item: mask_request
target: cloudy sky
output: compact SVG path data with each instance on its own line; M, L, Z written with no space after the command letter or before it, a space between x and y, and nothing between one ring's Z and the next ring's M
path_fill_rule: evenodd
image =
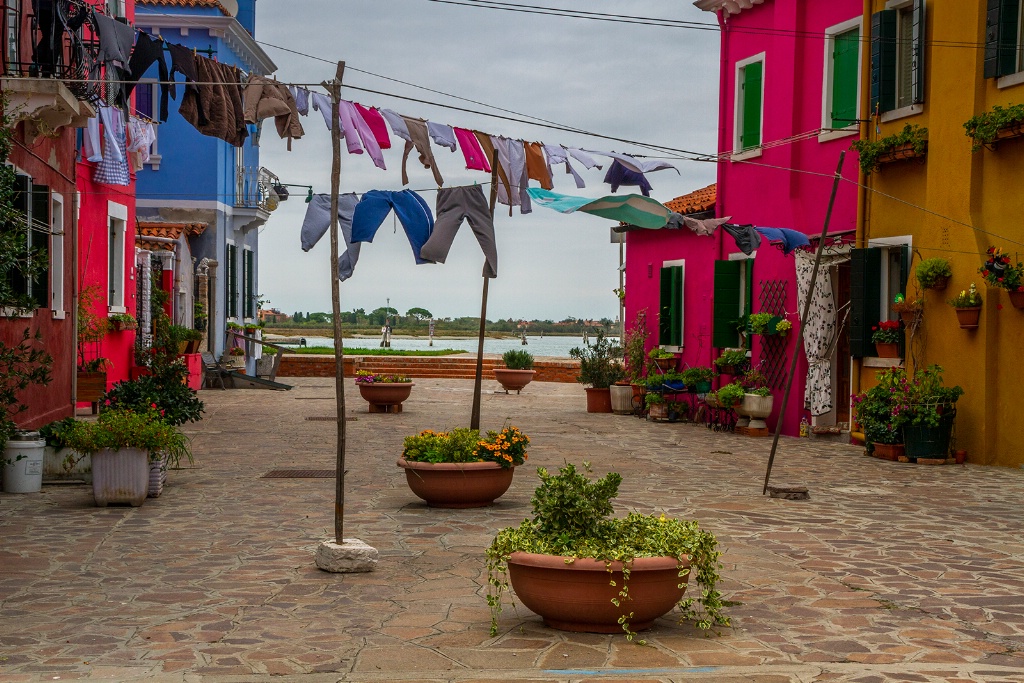
M346 60L345 85L500 114L489 105L608 136L697 151L714 151L717 141L718 31L605 22L507 11L422 0L258 0L257 40L331 61ZM489 284L488 318L616 317L619 251L609 240L610 221L585 214L564 215L537 206L531 214L510 216L500 204L495 223L499 257L498 277ZM342 310L373 309L389 303L400 311L422 306L438 317L479 316L483 256L467 224L463 224L445 265L415 265L405 233L388 217L372 244L364 245L354 277L342 284ZM331 310L328 240L305 254L299 246L299 231L306 207L299 195L282 204L260 234L260 292L283 312ZM648 152L633 145L343 88L343 98L434 121L527 140L638 154ZM261 163L289 183L313 185L315 192L330 192L330 136L318 112L302 120L307 135L289 151L269 128L261 141ZM561 0L534 0L518 4L713 23L715 16L698 10L687 0L600 0L584 3ZM342 155L341 191L401 190L401 145L385 151L387 171L377 170L367 155ZM666 201L715 181L715 165L679 160L680 176L670 169L649 174L655 199ZM263 45L278 66L277 77L285 82L316 83L334 76L334 65ZM489 182L489 174L466 170L462 153L433 146L446 186ZM578 191L570 176L556 174L554 191L595 197L611 193L601 171L578 168L588 187ZM433 208L436 198L432 176L411 155L409 166L410 184ZM384 76L481 103L475 104L378 77Z

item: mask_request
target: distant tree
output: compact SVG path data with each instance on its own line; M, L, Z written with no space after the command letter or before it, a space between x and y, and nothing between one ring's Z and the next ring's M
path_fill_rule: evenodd
M302 312L295 312L292 318L293 322L296 323L301 323L305 320L304 319Z
M396 318L399 314L398 310L391 307L379 307L369 313L368 317L371 324L380 325L384 325L387 318L389 317Z
M427 320L433 317L430 311L423 308L415 307L407 310L406 316L414 318L419 321Z
M332 314L321 312L308 313L306 317L308 322L319 324L332 323Z

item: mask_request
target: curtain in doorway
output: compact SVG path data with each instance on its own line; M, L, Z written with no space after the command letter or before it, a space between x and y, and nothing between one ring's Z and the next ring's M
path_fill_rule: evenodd
M806 324L802 332L805 352L808 362L808 372L805 384L804 405L814 417L833 411L831 352L837 331L837 310L833 293L832 278L834 267L850 259L849 253L831 255L823 253ZM814 265L815 254L797 249L795 254L799 312L807 298Z
M194 292L193 288L195 277L193 269L193 260L187 238L183 233L179 238L176 250L176 265L177 271L174 276L176 293L175 300L175 324L193 329L194 325Z

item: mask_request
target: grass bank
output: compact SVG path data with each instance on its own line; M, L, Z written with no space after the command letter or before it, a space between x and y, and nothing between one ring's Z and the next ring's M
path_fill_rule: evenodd
M389 356L441 356L467 353L463 350L447 349L413 350L402 350L387 348L351 348L345 347L343 351L344 355ZM334 347L320 346L289 348L289 353L326 355L334 355Z

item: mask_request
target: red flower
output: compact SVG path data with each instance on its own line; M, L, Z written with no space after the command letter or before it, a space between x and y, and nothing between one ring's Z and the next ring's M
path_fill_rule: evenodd
M878 329L878 327L876 326L872 326L872 331L877 331Z
M155 403L151 403L151 408L155 409L157 408L157 404L154 402Z
M1001 310L1003 309L1003 305L1001 304L997 304L997 310Z
M1000 278L997 278L998 283L999 282L1003 282L1003 278L1002 277L998 277Z

